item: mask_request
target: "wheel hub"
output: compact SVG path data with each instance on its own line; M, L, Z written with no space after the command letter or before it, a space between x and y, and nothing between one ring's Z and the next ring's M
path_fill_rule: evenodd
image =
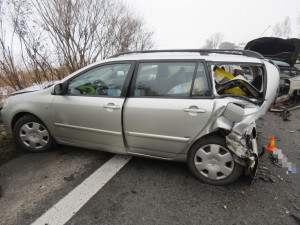
M38 142L38 141L40 137L36 132L34 132L28 135L28 139L33 142Z
M20 138L24 145L33 149L40 149L47 145L49 141L49 133L45 127L39 123L35 122L30 122L23 125L20 130Z
M215 180L223 179L230 175L233 170L234 163L233 159L229 150L220 145L214 144L209 144L211 145L206 145L198 149L198 150L195 155L194 162L197 169L202 175L208 178Z

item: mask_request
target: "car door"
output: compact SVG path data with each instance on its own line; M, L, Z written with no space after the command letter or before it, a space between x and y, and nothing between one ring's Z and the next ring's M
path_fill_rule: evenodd
M211 98L211 93L210 82L207 78L207 71L203 62L197 61L159 61L157 62L140 62L135 73L130 97L126 99L124 107L124 128L126 141L129 152L134 154L149 155L167 158L171 158L182 152L186 147L200 132L204 127L211 115L213 108L213 102Z
M121 122L123 105L127 88L125 83L129 83L134 66L134 62L114 62L94 67L85 71L77 76L72 78L65 83L66 89L65 94L61 95L55 95L51 108L51 113L54 129L54 137L62 143L75 145L83 147L108 150L114 152L125 152L122 134L122 126Z

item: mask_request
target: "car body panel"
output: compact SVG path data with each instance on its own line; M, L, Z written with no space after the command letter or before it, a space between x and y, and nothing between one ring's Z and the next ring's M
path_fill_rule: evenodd
M18 95L12 96L4 102L4 106L1 112L2 116L6 119L3 120L6 132L12 133L12 121L15 116L21 113L29 113L34 115L41 119L50 130L52 132L53 130L51 121L49 117L50 113L51 103L54 97L51 93L51 89L47 89L34 92L30 92ZM6 106L6 103L10 105L9 111Z
M184 150L188 143L192 142L199 133L205 126L211 115L213 107L213 102L209 99L184 99L180 100L176 99L146 98L137 98L131 97L127 99L124 108L124 127L128 150L130 152L147 154L146 153L148 149L156 156L164 157L165 152L166 156L172 154L175 156ZM200 112L189 112L188 109L196 109Z
M53 136L61 142L75 143L76 145L83 146L85 142L92 143L100 149L104 148L103 146L109 146L114 149L113 152L125 153L122 132L121 120L122 116L122 110L124 98L91 97L87 96L62 96L56 95L53 100L51 107L51 120L53 124ZM116 109L106 108L110 106L116 106Z
M264 37L249 41L245 47L246 50L249 50L257 52L263 55L264 57L285 62L289 64L290 66L294 66L294 65L299 57L300 47L300 39L294 38L289 39L285 39L274 37Z

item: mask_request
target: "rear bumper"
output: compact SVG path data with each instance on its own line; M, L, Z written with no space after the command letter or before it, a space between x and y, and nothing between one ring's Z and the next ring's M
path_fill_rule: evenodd
M235 154L234 156L234 160L246 168L246 175L248 175L253 179L254 179L256 172L258 161L258 150L256 138L256 124L252 123L247 130L245 134L241 135L236 132L232 131L227 137L226 135L226 141L229 148Z

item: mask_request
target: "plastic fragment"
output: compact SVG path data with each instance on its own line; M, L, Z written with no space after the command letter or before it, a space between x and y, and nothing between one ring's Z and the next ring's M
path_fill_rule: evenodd
M274 175L270 175L269 177L269 181L273 183L276 183L276 179Z
M69 181L73 181L75 178L73 174L72 175L68 177L64 177L64 180Z

